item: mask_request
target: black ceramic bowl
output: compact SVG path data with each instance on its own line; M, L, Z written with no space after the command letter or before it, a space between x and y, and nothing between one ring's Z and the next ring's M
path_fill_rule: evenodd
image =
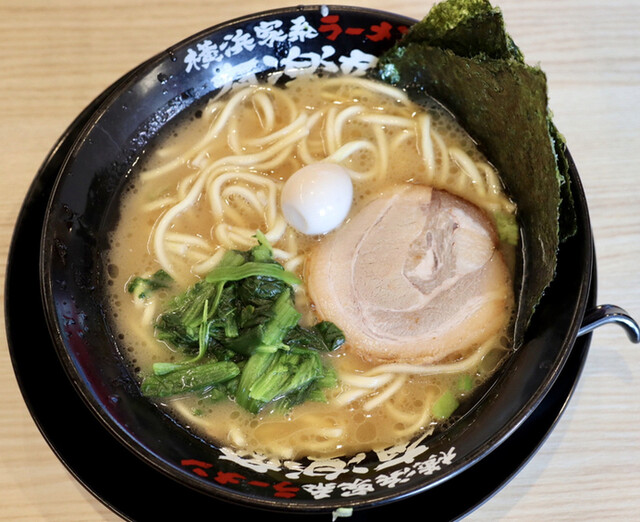
M341 507L372 507L437 487L477 463L500 445L535 411L557 378L571 352L593 295L594 257L587 205L574 164L570 171L579 225L577 234L560 249L557 275L535 316L523 345L508 361L478 404L440 435L416 441L392 453L384 461L372 454L317 463L305 461L275 463L258 458L242 458L229 449L213 447L170 419L151 402L141 396L138 385L123 358L105 312L104 269L107 235L117 221L119 196L134 163L168 123L198 101L228 87L230 81L258 81L279 70L292 68L309 73L327 70L359 75L414 22L394 14L357 8L310 6L259 13L208 29L154 57L127 76L93 114L64 163L50 199L43 231L41 269L43 299L51 334L65 370L88 406L118 440L152 467L205 495L254 507L293 512L330 512ZM258 36L257 28L269 22L283 31L280 41Z

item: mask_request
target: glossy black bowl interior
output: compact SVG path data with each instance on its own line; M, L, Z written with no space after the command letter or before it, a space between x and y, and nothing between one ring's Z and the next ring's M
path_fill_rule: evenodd
M571 352L586 309L593 270L593 248L586 202L575 166L570 161L572 186L578 216L579 232L561 247L557 276L538 309L522 347L510 358L480 402L447 430L429 439L416 441L387 460L369 454L319 465L309 462L282 463L276 466L260 459L244 460L224 449L213 447L167 417L152 403L141 396L135 379L122 356L105 310L105 254L108 248L107 234L118 220L119 194L132 172L132 166L151 145L158 133L205 98L225 87L219 79L234 76L236 80L262 81L289 64L319 72L324 68L358 73L355 49L375 57L390 46L413 21L390 13L355 8L310 6L272 11L239 19L198 34L141 65L109 96L92 117L67 158L50 199L43 231L41 269L43 300L52 337L67 373L85 402L116 438L156 469L202 493L256 507L292 511L329 511L341 507L370 507L435 487L473 465L506 440L534 412L556 379ZM256 35L256 28L266 22L288 30L300 23L302 16L317 35L295 40L290 29L288 39L271 46L254 39L254 46L228 51L234 36ZM216 43L221 50L221 61L209 60L200 51ZM364 29L359 34L346 28Z

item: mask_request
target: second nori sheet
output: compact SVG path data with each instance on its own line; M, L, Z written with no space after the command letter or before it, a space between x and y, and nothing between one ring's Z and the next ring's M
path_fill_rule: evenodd
M391 50L381 57L374 76L403 88L418 102L426 95L434 98L444 105L474 139L499 172L510 195L517 204L526 262L520 286L516 334L518 343L538 303L555 274L557 250L562 239L571 235L575 224L572 220L572 204L563 140L549 116L546 76L539 68L526 65L522 54L505 30L502 13L484 0L448 0L434 6L425 19L415 25Z

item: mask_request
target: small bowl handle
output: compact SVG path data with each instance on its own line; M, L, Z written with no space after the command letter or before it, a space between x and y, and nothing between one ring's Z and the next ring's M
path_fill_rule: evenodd
M636 321L623 309L615 305L607 304L598 306L586 312L582 326L578 332L578 336L586 334L603 325L611 323L617 323L624 328L631 342L636 343L640 343L640 327Z

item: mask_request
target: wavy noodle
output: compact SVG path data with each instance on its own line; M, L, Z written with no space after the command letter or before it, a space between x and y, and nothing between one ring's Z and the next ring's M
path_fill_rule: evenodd
M227 249L249 249L255 244L255 229L261 229L273 245L275 256L287 269L302 274L310 242L288 226L279 209L279 193L286 178L302 166L317 162L338 162L349 169L356 190L364 194L387 182L421 182L456 193L490 212L497 210L515 212L492 165L460 143L449 144L457 132L410 101L405 93L393 87L358 77L347 76L322 79L317 97L308 102L306 85L284 89L263 84L238 87L225 98L213 100L203 110L192 139L159 150L155 165L139 175L137 190L149 194L140 208L154 219L148 247L156 263L184 285L212 270ZM240 420L218 437L241 448L255 446L280 457L291 458L301 455L331 455L373 447L377 444L395 444L431 426L431 407L443 384L431 383L431 377L474 372L481 362L501 342L492 339L461 360L430 366L387 364L363 370L345 367L340 369L340 388L331 401L339 413L328 413L316 404L298 418L266 422L256 429L246 428L255 421L234 412ZM308 321L315 317L304 284L296 289L296 301ZM193 424L211 429L204 417L193 416L191 403L175 402L174 407ZM148 306L137 309L141 325L150 324L158 304L152 299ZM345 432L356 438L358 442L344 445ZM381 425L390 426L380 440ZM369 415L378 420L373 424L367 420ZM366 412L360 418L354 411Z

